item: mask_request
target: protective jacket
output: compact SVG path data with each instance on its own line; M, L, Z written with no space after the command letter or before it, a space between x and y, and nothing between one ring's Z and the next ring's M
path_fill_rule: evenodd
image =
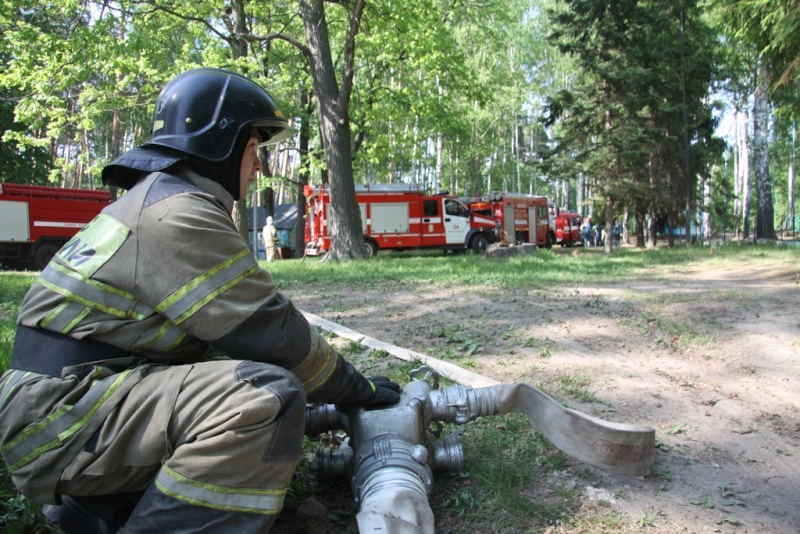
M89 338L160 363L191 363L221 356L271 363L289 370L302 382L309 400L332 402L347 394L353 386L354 368L332 350L295 307L278 292L269 274L258 266L249 249L235 227L230 216L233 200L223 187L185 168L179 174L152 173L110 206L80 232L59 252L30 290L20 309L18 324L83 339ZM15 358L11 366L26 365Z
M269 224L265 225L262 232L265 245L267 247L276 245L278 241L277 231L274 225L267 223Z

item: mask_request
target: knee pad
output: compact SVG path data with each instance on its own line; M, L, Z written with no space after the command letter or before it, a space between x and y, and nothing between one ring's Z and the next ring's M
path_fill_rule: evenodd
M266 390L278 398L281 404L281 409L276 419L281 432L284 436L289 435L297 439L286 439L283 453L274 450L269 454L280 456L287 454L293 454L288 450L296 446L298 450L304 434L305 422L306 395L301 382L288 370L269 364L250 361L243 361L236 367L235 378L237 382L247 382L253 387Z

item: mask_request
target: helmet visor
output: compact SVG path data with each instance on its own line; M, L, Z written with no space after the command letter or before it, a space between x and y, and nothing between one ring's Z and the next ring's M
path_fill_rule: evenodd
M293 134L293 130L285 120L279 119L269 119L265 120L258 120L248 124L250 127L259 131L262 140L259 144L260 147L275 144L290 138Z

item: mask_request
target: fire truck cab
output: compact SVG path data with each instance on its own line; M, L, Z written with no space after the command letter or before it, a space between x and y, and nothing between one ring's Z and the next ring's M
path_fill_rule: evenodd
M471 249L476 252L481 252L495 240L495 223L490 219L474 215L466 205L448 194L425 195L417 185L397 184L356 185L356 196L360 211L365 244L369 256L374 256L380 250L431 249L456 250ZM307 187L305 193L309 204L306 225L306 255L318 255L330 250L330 191L327 186Z

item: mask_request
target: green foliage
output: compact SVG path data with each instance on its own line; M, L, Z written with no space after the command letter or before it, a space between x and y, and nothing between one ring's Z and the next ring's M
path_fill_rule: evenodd
M551 170L561 168L591 177L593 195L604 202L609 198L641 213L646 209L656 209L663 213L674 214L685 206L687 191L694 191L698 174L704 176L721 154L722 144L714 138L714 123L706 95L713 80L715 56L715 37L702 19L702 10L696 1L670 2L655 0L644 2L631 0L613 3L582 0L565 0L548 11L553 26L549 38L561 52L575 59L578 69L560 91L550 96L548 104L548 123L554 126L559 146L550 165Z
M793 0L777 2L766 0L740 0L736 2L719 2L724 17L728 24L729 34L753 45L758 54L764 59L768 68L770 80L773 87L792 87L792 91L783 96L795 96L797 91L798 71L798 56L800 56L800 36L798 32L800 17L800 2ZM796 98L790 98L794 101L793 108L797 111Z
M39 515L40 507L35 505L29 501L23 496L16 493L12 486L5 481L2 486L6 486L0 494L0 530L8 534L23 534L31 531L31 526L39 522Z
M13 138L24 130L21 124L14 122L14 103L22 98L21 93L13 91L0 89L0 182L46 185L50 161L48 150L41 147L23 147ZM3 136L1 132L10 132L8 136Z
M30 273L13 273L0 271L0 373L4 372L8 367L15 334L18 309L25 294L34 280L34 275Z

